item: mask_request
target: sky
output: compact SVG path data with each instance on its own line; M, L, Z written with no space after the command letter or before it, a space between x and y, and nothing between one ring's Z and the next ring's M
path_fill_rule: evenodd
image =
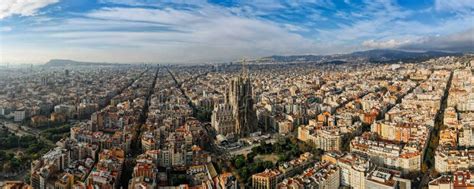
M82 61L130 63L209 63L231 61L243 58L255 58L274 55L327 54L347 53L356 51L382 48L412 50L439 50L456 51L474 47L474 2L470 0L298 0L289 1L269 0L227 0L221 1L179 0L22 0L0 0L0 63L25 63L40 64L52 59L70 59Z

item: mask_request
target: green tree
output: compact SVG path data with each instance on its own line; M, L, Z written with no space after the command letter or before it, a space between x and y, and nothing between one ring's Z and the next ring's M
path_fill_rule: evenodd
M5 151L0 151L0 160L1 160L5 159L7 155Z
M10 160L11 165L13 169L15 169L21 166L20 160L16 158L14 158Z
M269 161L264 161L263 164L264 169L273 169L275 165L274 166L273 162Z
M247 163L251 163L254 162L254 159L256 155L257 154L253 152L249 152L251 153L247 154Z
M234 162L234 166L238 169L242 167L246 164L246 160L244 156L243 155L239 155L235 158Z
M250 175L249 176L249 171L247 167L243 167L241 170L240 168L238 172L241 177L245 180L246 180L248 179Z
M426 164L422 164L421 168L421 172L426 174L428 172L428 168Z
M285 162L289 160L289 158L288 154L284 153L280 154L278 156L278 161L281 162Z

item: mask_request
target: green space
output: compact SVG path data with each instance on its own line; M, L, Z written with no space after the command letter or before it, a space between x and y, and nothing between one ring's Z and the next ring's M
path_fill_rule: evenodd
M247 156L241 155L234 156L231 160L231 164L242 181L249 183L251 175L264 171L265 169L269 169L276 168L280 163L288 161L299 157L302 153L309 152L313 153L315 159L320 159L320 157L323 153L322 149L318 149L311 145L297 140L295 137L291 137L287 138L280 138L273 144L261 142L259 146L254 147L251 151Z
M19 171L28 168L29 164L32 160L37 159L43 154L47 152L52 147L45 141L37 138L33 136L17 136L10 132L6 129L0 129L0 173L11 173Z
M246 157L243 155L237 155L239 156L235 156L232 160L232 164L236 170L240 178L246 182L248 182L250 178L250 176L256 173L264 171L266 169L271 169L275 167L275 164L270 161L259 161L261 160L254 161L253 157L248 156Z
M71 126L69 124L65 124L65 125L50 128L42 130L41 134L40 135L45 138L53 142L56 142L63 138L68 136L69 135Z

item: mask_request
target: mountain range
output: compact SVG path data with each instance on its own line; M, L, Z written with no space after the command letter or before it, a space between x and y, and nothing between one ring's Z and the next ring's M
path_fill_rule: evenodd
M95 62L87 62L77 61L65 59L51 59L45 64L43 65L48 67L65 66L84 66L101 65L113 65L114 63Z
M290 55L286 56L280 55L276 55L254 59L254 60L246 61L251 64L285 63L320 63L334 62L338 63L349 62L365 62L386 63L405 62L423 60L444 56L459 56L463 53L453 52L431 51L419 52L385 49L376 49L374 50L360 51L347 54L323 55ZM115 63L84 62L64 59L52 59L43 66L81 66L104 65L111 65Z
M316 62L329 62L333 61L356 62L384 62L388 63L392 62L421 60L426 59L434 58L444 56L455 56L462 55L462 53L452 52L433 51L417 52L397 50L387 49L376 49L374 50L360 51L347 54L323 55L293 55L285 56L277 55L266 57L261 58L253 61L255 63L293 63Z

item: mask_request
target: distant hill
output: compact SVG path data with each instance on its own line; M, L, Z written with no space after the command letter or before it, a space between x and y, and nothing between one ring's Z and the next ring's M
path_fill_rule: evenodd
M280 62L289 62L306 61L319 61L325 58L325 56L317 55L292 55L288 56L272 55L274 56L266 57L262 58L261 60L265 61L266 60Z
M47 62L47 63L43 65L46 66L54 67L61 66L82 66L99 65L113 65L113 63L107 63L89 62L84 62L71 60L63 59L51 59L51 60Z
M349 58L356 58L363 59L367 60L371 62L378 62L395 61L399 61L419 59L427 59L437 57L446 56L463 55L460 53L453 53L437 51L415 52L397 50L383 49L376 49L374 50L362 51L356 52L346 55L348 59Z
M457 53L437 51L430 51L420 52L386 49L374 49L376 50L359 51L346 54L324 55L290 55L286 56L282 55L275 55L248 61L247 62L251 64L267 64L290 63L314 63L335 64L352 63L357 62L362 63L366 62L381 63L389 63L402 61L405 62L412 62L445 56L458 56L463 54L461 53ZM53 59L44 64L44 66L58 67L59 66L80 66L103 65L125 65L114 63L86 62L63 59Z
M387 62L410 61L439 57L444 56L453 56L462 55L462 53L454 53L437 51L415 52L398 50L386 49L376 49L374 50L360 51L347 54L325 55L299 55L281 56L277 55L266 57L261 58L254 61L254 63L258 63L271 62L276 63L280 62L285 63L296 63L315 62L319 62L324 63L336 61L351 62L357 61L374 62Z

